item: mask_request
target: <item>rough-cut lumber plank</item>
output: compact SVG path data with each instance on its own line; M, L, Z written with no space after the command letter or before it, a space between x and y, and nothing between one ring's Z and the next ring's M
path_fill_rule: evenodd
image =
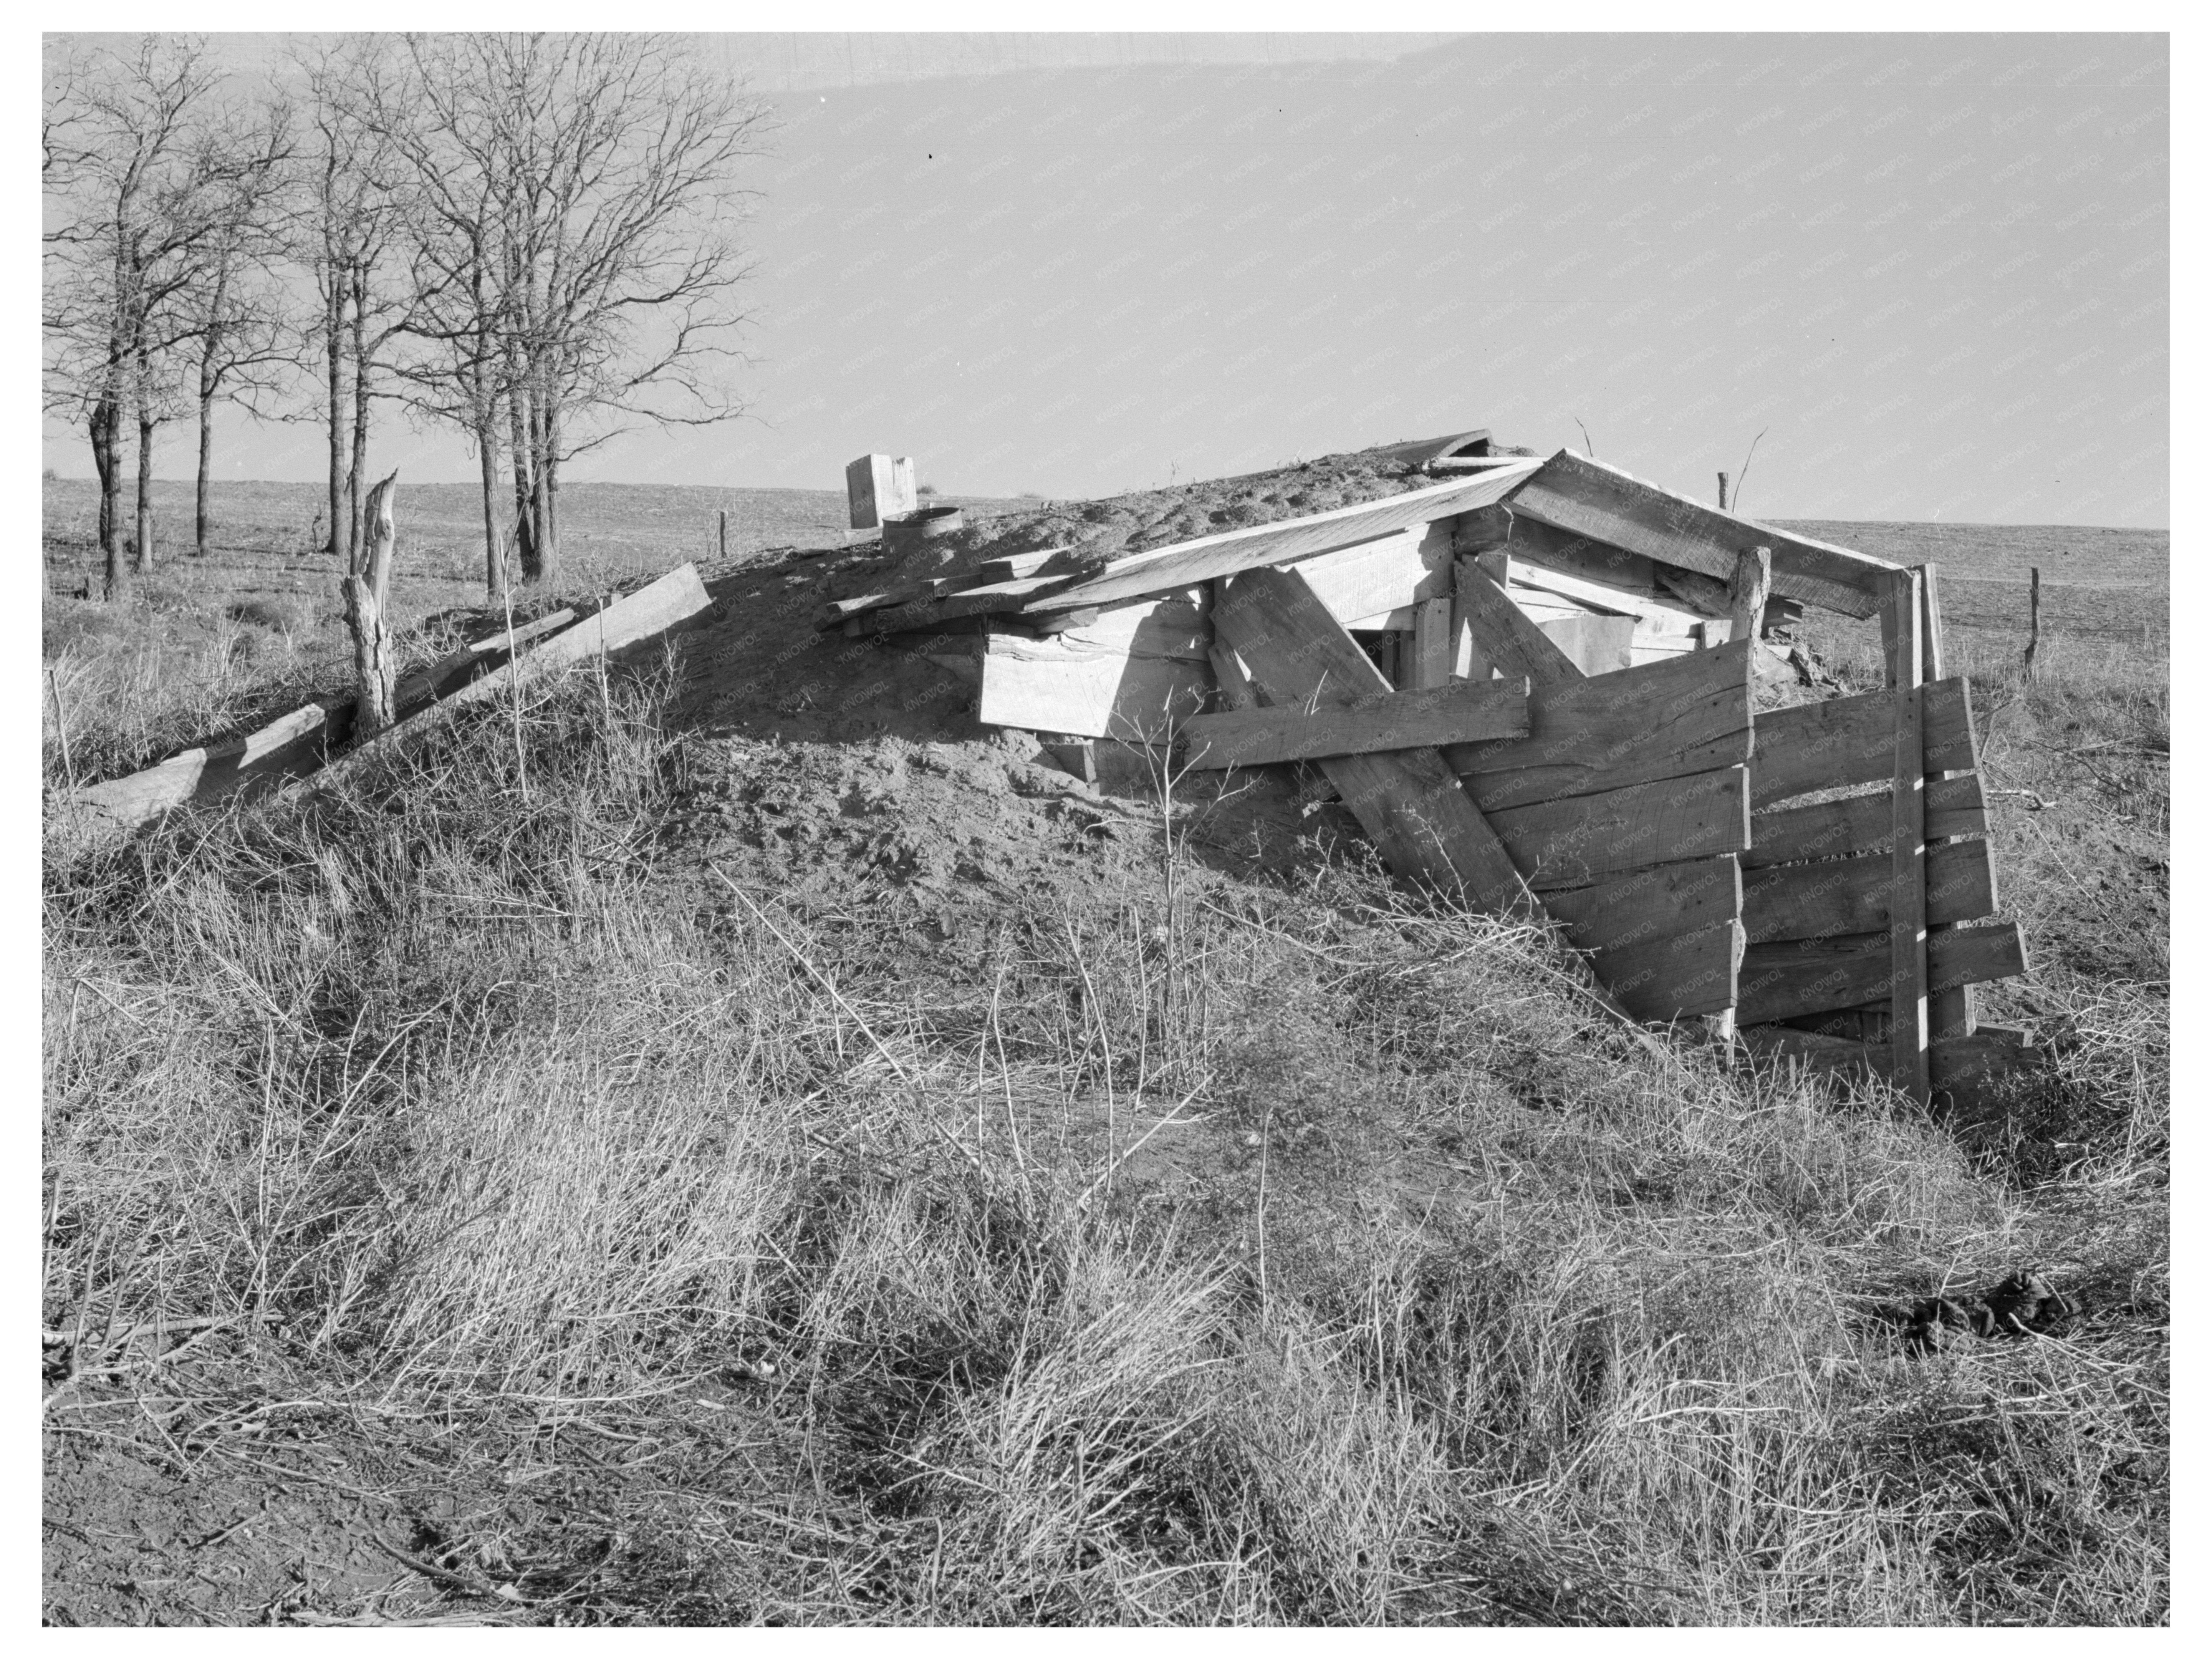
M1587 885L1608 874L1647 866L1742 850L1748 843L1748 793L1742 767L1487 813L1488 820L1532 889Z
M1404 878L1464 890L1472 902L1486 909L1519 909L1529 902L1507 853L1434 749L1411 749L1382 755L1339 757L1321 761L1322 769L1374 842L1390 868ZM1212 612L1218 639L1243 661L1271 703L1314 707L1391 689L1365 655L1295 573L1262 568L1247 571L1226 584Z
M1598 979L1629 1012L1638 1019L1664 1021L1728 1012L1736 1003L1738 976L1744 948L1741 927L1731 920L1698 932L1595 951L1590 963Z
M1425 690L1367 694L1341 704L1324 703L1312 709L1283 705L1200 716L1186 723L1182 733L1192 767L1206 770L1425 747L1470 739L1479 729L1486 736L1510 737L1526 733L1529 721L1526 680L1459 681Z
M1747 1024L1837 1009L1856 1008L1890 994L1889 933L1883 932L1843 936L1826 940L1798 940L1749 946L1739 981L1739 1019ZM1958 927L1934 938L1929 953L1928 983L1932 989L2021 975L2027 971L2026 949L2017 923Z
M1763 544L1771 549L1775 589L1779 593L1860 617L1877 613L1881 576L1898 566L1726 513L1665 489L1568 450L1562 450L1517 487L1510 499L1514 513L1726 582L1735 572L1738 554Z
M1504 672L1527 678L1533 685L1548 686L1585 678L1575 663L1474 559L1461 559L1457 564L1455 592L1457 617L1471 630L1478 648Z
M1756 869L1746 878L1742 914L1748 938L1754 944L1872 931L1890 925L1891 858L1886 851L1814 863L1785 865ZM1990 916L1996 908L1993 854L1987 840L1972 840L1929 848L1926 859L1926 913L1929 922L1953 924Z
M1925 779L1921 598L1917 574L1906 569L1886 579L1883 616L1887 667L1893 712L1892 866L1889 926L1891 945L1891 1078L1896 1085L1923 1103L1929 1097L1928 1046L1929 941L1926 921Z
M1409 690L1426 690L1443 687L1451 681L1453 602L1449 596L1425 599L1415 608Z
M986 724L1128 741L1161 741L1167 732L1202 710L1213 680L1206 664L1183 658L1063 647L1057 637L1042 640L992 632L982 655L978 718Z
M1736 858L1725 854L1651 866L1611 878L1589 886L1550 890L1544 900L1547 912L1562 925L1571 943L1583 951L1620 949L1701 932L1736 919L1743 908L1743 884Z
M1523 602L1515 588L1533 588L1571 600L1581 606L1604 613L1642 618L1648 614L1662 614L1667 618L1691 619L1692 613L1662 605L1630 592L1611 589L1598 582L1553 572L1540 566L1510 557L1508 593Z
M1445 755L1485 812L1741 764L1752 757L1753 698L1749 647L1734 645L1561 684L1530 687L1530 734L1526 739L1454 746Z
M1749 868L1889 848L1891 831L1890 796L1885 792L1801 806L1756 812L1753 819L1753 846L1743 862ZM1978 774L1929 780L1927 783L1923 834L1929 840L1988 835L1988 818Z
M878 607L852 617L844 623L844 632L854 636L934 628L948 619L970 616L1005 614L1018 611L1030 599L1065 591L1081 580L1077 573L1036 575L938 592L935 596Z
M1450 482L1308 517L1255 526L1112 560L1093 577L1060 592L1026 600L1021 608L1032 611L1108 603L1282 563L1364 542L1412 526L1422 526L1499 499L1528 476L1536 464L1533 459L1522 465L1502 467L1477 479Z
M1961 987L1932 994L1928 1006L1931 1044L1970 1036L1976 1029L1976 994L1972 987ZM1916 566L1920 580L1923 632L1923 683L1940 682L1945 678L1943 639L1936 574L1933 566ZM1930 872L1930 927L1948 925L1958 918L1935 915L1937 878Z
M1888 781L1893 768L1895 699L1885 690L1759 713L1757 725L1754 802L1762 805L1816 790ZM1970 700L1965 679L1952 678L1923 686L1917 693L1926 773L1969 770L1976 765Z
M1632 617L1587 614L1577 617L1538 622L1537 627L1585 677L1623 671L1632 666L1632 650L1636 622Z
M456 710L598 656L611 657L658 639L702 616L712 603L692 564L687 562L645 586L586 616L520 658L476 678L414 716L391 727L318 773L290 787L287 793L320 787L368 764L373 757L392 754L412 737L449 717Z
M1197 592L1164 596L1097 611L1085 621L1053 631L1050 641L1063 651L1171 658L1202 663L1207 651L1209 633ZM1069 613L1057 613L1040 622L1053 622Z
M1292 565L1335 617L1348 628L1366 625L1364 619L1409 609L1423 600L1449 594L1452 582L1449 531L1439 525L1413 526L1332 552L1298 560Z
M274 779L318 763L327 745L342 740L354 720L354 698L348 696L307 704L245 737L191 749L141 772L81 788L67 797L67 807L88 812L94 822L115 829L129 829L186 802L208 803L246 787L257 779Z
M354 726L354 699L349 696L311 702L245 737L192 749L127 777L88 787L69 798L68 805L87 809L112 827L129 828L186 802L206 803L316 769L331 749L346 741ZM495 667L508 658L509 635L504 631L459 649L400 678L393 695L395 714L403 720L475 675ZM565 608L514 628L513 644L517 653L535 639L574 622L574 611Z
M1208 659L1214 674L1217 690L1224 709L1240 711L1256 710L1260 706L1240 663L1232 651L1216 645L1209 650Z

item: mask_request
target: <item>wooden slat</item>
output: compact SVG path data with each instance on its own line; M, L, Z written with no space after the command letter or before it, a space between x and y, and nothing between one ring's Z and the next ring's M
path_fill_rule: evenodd
M984 724L1126 741L1163 742L1169 732L1203 709L1214 678L1207 664L1182 658L1062 647L1058 636L1043 640L994 633L986 635L977 714Z
M1887 851L1818 862L1755 869L1745 880L1742 915L1749 940L1753 944L1885 929L1890 923L1891 859ZM1930 924L1972 921L1993 914L1996 908L1993 854L1987 840L1972 840L1929 848L1927 862L1927 918Z
M1182 733L1190 765L1210 771L1336 756L1428 747L1470 739L1477 731L1493 736L1523 735L1528 728L1528 682L1494 680L1482 683L1460 681L1426 690L1365 694L1342 704L1325 703L1312 709L1285 705L1200 716L1186 723Z
M1439 689L1449 684L1452 673L1453 603L1449 595L1423 599L1416 607L1412 647L1413 670L1408 690ZM1525 735L1526 723L1516 735Z
M1820 940L1802 940L1749 945L1740 976L1739 1019L1747 1024L1840 1008L1854 1008L1888 995L1890 988L1889 934L1869 933ZM2020 975L2027 971L2024 941L2015 922L1954 927L1931 940L1928 982L1931 990Z
M1503 672L1528 678L1533 685L1547 686L1586 678L1574 662L1472 559L1462 558L1457 562L1455 617L1472 632L1477 648Z
M1961 987L1932 994L1928 1006L1931 1044L1971 1036L1976 1027L1976 997L1972 987ZM1923 683L1940 682L1945 678L1944 645L1936 573L1933 566L1918 566L1923 612ZM1936 893L1939 879L1931 871L1930 882L1930 927L1950 924L1958 918L1936 915Z
M1757 722L1754 803L1763 805L1813 791L1889 780L1893 768L1894 699L1885 690L1759 713ZM1952 678L1923 686L1917 696L1923 738L1923 767L1928 773L1970 769L1977 764L1968 688L1963 678Z
M1897 1086L1923 1103L1929 1097L1928 1044L1929 943L1926 923L1925 779L1921 598L1917 574L1907 569L1887 579L1882 617L1894 726L1889 931L1891 945L1891 1078Z
M1591 967L1600 981L1633 1017L1645 1020L1666 1021L1728 1012L1738 998L1738 976L1744 948L1741 927L1731 920L1692 933L1647 940L1592 952Z
M476 678L414 716L403 720L313 775L287 787L287 795L320 789L370 763L373 757L391 753L463 707L490 698L510 687L538 680L596 657L625 655L684 627L696 626L713 604L692 564L687 562L642 587L581 618L521 657Z
M1753 756L1753 689L1748 645L1732 645L1566 684L1530 687L1530 735L1526 739L1451 747L1445 755L1485 812L1742 764Z
M1637 619L1627 616L1585 614L1577 617L1538 622L1537 627L1585 677L1625 671L1632 665L1632 649Z
M1447 483L1308 517L1235 530L1113 560L1089 580L1023 605L1028 611L1103 604L1279 564L1369 540L1411 526L1423 525L1501 499L1538 465L1533 459L1522 466L1503 467L1478 478Z
M1735 768L1486 814L1532 889L1587 885L1607 875L1646 866L1743 850L1748 841L1748 795L1744 768Z
M1333 615L1348 629L1370 625L1364 619L1407 610L1423 600L1450 593L1452 574L1449 532L1443 526L1415 525L1384 536L1291 563Z
M1583 950L1620 949L1706 930L1738 918L1744 908L1743 885L1736 858L1725 854L1643 868L1587 886L1555 890L1545 895L1546 910L1561 925L1571 944Z
M1891 845L1891 803L1885 793L1754 813L1752 847L1743 861L1747 868L1886 849ZM1979 775L1972 773L1927 781L1923 833L1928 839L1987 836L1989 824ZM1540 708L1532 697L1532 726L1540 720Z
M1760 544L1770 547L1777 592L1859 617L1877 613L1881 577L1898 566L1728 514L1564 449L1516 489L1510 501L1513 510L1565 530L1725 581L1734 574L1739 553Z
M935 596L890 604L847 617L842 629L852 636L933 629L950 619L969 616L1004 614L1021 610L1028 600L1066 592L1081 579L1076 574L1039 574L939 592ZM1054 605L1052 609L1075 609L1075 605ZM1162 584L1163 590L1176 585Z
M1386 754L1341 757L1321 760L1322 769L1360 822L1391 869L1404 878L1463 891L1480 908L1516 909L1528 903L1526 891L1503 847L1435 749L1411 749ZM1270 703L1313 706L1391 689L1358 646L1295 573L1263 568L1247 571L1225 585L1211 613L1218 641L1238 654Z

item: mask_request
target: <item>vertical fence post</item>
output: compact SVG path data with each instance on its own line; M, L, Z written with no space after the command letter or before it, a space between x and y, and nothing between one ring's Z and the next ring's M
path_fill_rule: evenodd
M1966 985L1930 991L1929 998L1929 1046L1950 1039L1972 1036L1977 1025L1974 986ZM1917 567L1921 580L1923 632L1923 684L1932 684L1947 677L1936 573L1932 567ZM1928 930L1930 939L1957 924L1930 924ZM1948 770L1939 775L1945 777L1962 775L1960 772Z
M2023 664L2023 677L2032 682L2035 677L2035 662L2039 638L2039 568L2031 567L2029 640L2024 653Z
M1726 512L1729 507L1729 474L1724 470L1717 472L1718 485L1717 496L1717 505L1720 510Z
M1925 912L1924 788L1925 749L1923 725L1923 627L1920 574L1909 569L1896 572L1886 580L1881 617L1887 681L1893 701L1892 873L1890 896L1891 1077L1896 1085L1925 1105L1930 1095Z

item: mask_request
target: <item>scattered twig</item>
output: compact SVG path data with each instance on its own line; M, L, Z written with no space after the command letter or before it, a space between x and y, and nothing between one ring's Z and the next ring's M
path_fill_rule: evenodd
M1729 510L1741 514L1741 500L1743 486L1758 443L1770 428L1762 428L1747 449L1746 458L1735 477Z
M2051 809L2060 805L2063 798L2043 799L2036 791L2027 788L1990 788L1986 792L1992 796L2017 796L2025 798L2031 810L2039 811Z
M1590 438L1586 427L1578 416L1571 416L1581 431L1585 441L1585 453L1593 460L1597 459L1594 442Z

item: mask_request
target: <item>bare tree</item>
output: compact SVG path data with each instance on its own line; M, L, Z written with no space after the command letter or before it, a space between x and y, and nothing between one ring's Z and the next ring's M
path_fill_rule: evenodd
M50 70L45 110L43 176L48 194L43 320L47 338L46 399L85 419L100 484L99 529L108 598L126 594L134 572L123 556L123 429L135 416L140 447L136 562L143 568L153 556L150 490L152 449L177 298L192 280L191 252L204 235L208 154L196 131L220 77L198 37L149 35L120 46L60 46Z
M374 398L389 395L394 344L411 314L412 296L400 266L407 199L399 154L375 118L380 83L389 71L387 37L358 34L295 51L293 61L304 85L302 135L295 154L298 204L294 225L295 257L311 278L317 319L306 352L319 371L328 454L329 552L349 563L360 543L362 491Z
M289 108L274 99L257 111L235 116L210 132L210 140L220 151L212 166L207 234L192 257L193 279L186 292L186 345L191 356L198 433L193 550L203 556L208 549L214 415L219 399L251 403L256 395L274 391L292 358L284 327L289 297L273 270L282 251L278 210L291 138Z
M416 325L450 392L429 406L471 431L483 471L488 586L499 580L496 456L504 415L521 574L537 583L559 578L559 471L564 461L641 422L707 423L741 412L723 377L737 362L735 290L749 271L732 234L744 195L730 177L735 163L757 149L765 113L682 38L638 33L409 35L410 72L404 96L415 131L396 141L410 147L430 212L416 226L425 239L424 276L446 297L442 314Z

